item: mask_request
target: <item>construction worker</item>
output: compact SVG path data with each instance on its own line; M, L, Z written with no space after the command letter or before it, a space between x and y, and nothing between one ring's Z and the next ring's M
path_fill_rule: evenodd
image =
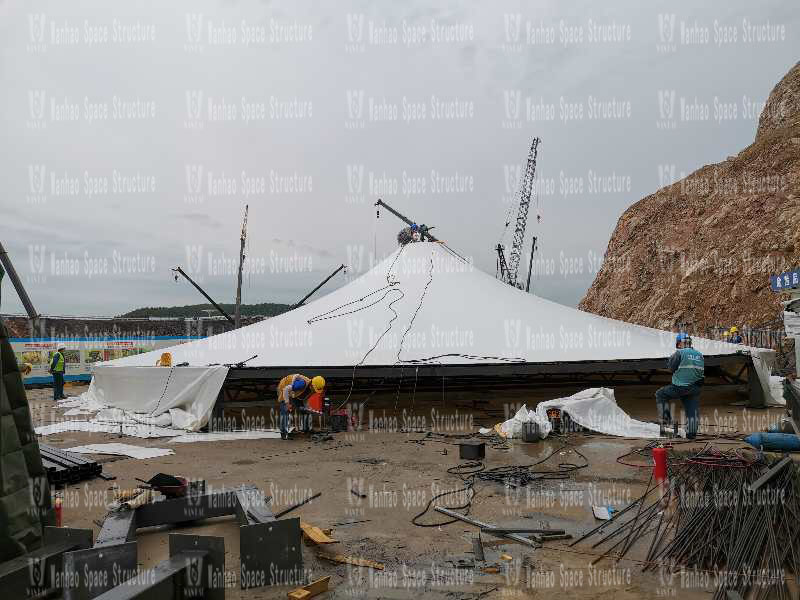
M729 343L736 344L743 344L743 339L741 335L740 335L736 326L732 326L729 331L729 336L727 340Z
M670 410L670 403L680 399L687 415L686 434L687 439L694 439L697 433L699 416L699 402L701 390L704 380L704 356L692 347L691 337L685 333L678 333L676 339L676 351L668 360L668 367L672 374L671 384L656 391L656 400L663 432L672 427L672 418Z
M54 401L66 398L63 391L64 387L65 359L64 354L65 349L63 346L58 348L56 352L52 356L49 368L49 372L53 375L53 383Z
M307 413L305 402L312 393L324 391L325 381L323 377L315 376L312 380L300 374L290 374L281 379L277 387L278 400L280 407L280 427L282 439L288 439L289 412L297 408L301 416L303 431L311 431L311 414Z

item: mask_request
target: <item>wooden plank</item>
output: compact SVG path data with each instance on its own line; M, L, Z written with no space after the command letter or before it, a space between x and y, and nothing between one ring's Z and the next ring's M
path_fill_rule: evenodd
M305 538L316 544L326 544L335 543L338 541L331 538L320 528L301 521L300 526L303 532Z
M317 555L323 559L338 563L349 564L357 566L363 566L373 568L379 570L384 570L384 565L373 560L348 556L340 554L332 555L321 553Z
M328 591L330 576L326 576L307 585L295 589L289 592L288 595L289 600L304 600Z

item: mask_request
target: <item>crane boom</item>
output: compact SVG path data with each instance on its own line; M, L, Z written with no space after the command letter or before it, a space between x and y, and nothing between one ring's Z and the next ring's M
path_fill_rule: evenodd
M505 279L507 283L516 287L520 287L517 282L519 265L523 250L523 245L527 223L528 214L532 196L538 150L540 139L536 136L532 141L523 178L521 182L519 192L519 207L517 215L512 245L509 255Z

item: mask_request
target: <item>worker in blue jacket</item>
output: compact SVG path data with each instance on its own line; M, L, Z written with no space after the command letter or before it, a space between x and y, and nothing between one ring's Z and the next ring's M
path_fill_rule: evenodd
M65 359L64 354L65 348L60 346L52 356L49 370L53 377L53 383L54 401L66 398L63 391L64 387Z
M678 333L676 340L676 351L668 360L668 367L672 374L671 384L656 391L656 398L662 429L667 430L672 427L672 417L669 405L680 398L687 416L686 435L687 439L694 439L697 433L699 416L699 403L701 390L704 380L704 356L692 347L691 337L685 333Z

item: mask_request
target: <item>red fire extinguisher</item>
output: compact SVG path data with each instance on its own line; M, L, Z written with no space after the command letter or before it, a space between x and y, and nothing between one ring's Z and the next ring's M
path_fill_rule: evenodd
M662 502L666 503L669 488L667 462L668 460L668 452L667 448L661 447L653 447L652 454L654 462L653 479L658 487Z
M54 504L56 524L57 527L62 527L62 506L63 502L62 499L61 494L57 493L55 497Z
M654 469L653 476L656 483L661 484L667 480L667 449L663 447L656 447L652 449L652 454L654 462Z

